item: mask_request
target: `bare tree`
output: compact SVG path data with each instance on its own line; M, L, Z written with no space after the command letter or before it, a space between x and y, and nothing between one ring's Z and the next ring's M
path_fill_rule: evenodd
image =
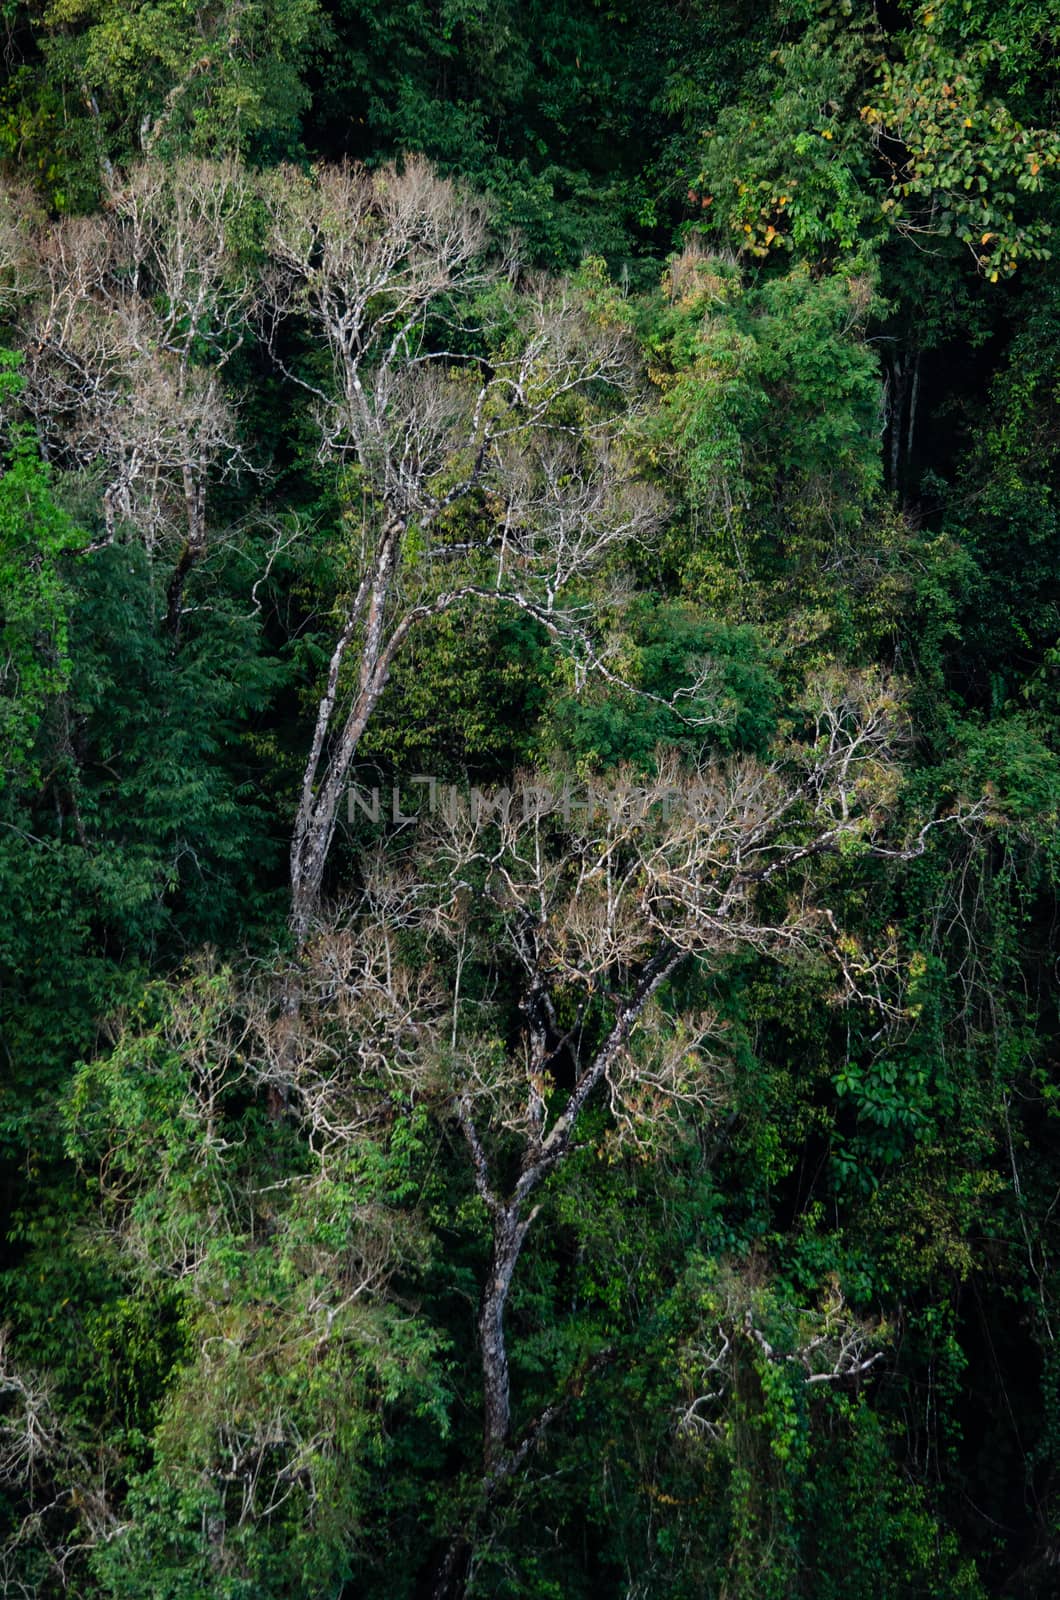
M5 182L0 184L0 311L6 317L17 312L26 299L39 287L39 266L36 241L44 220L42 209L36 196L27 185Z
M864 1000L900 1027L903 1005L890 955L863 951L821 900L819 858L843 851L915 856L934 827L968 825L974 806L886 835L898 790L896 752L905 732L894 686L866 678L816 685L807 702L804 740L780 745L768 761L744 757L683 770L667 759L650 780L621 772L595 787L571 790L569 774L526 774L505 791L436 794L421 823L366 860L358 896L317 929L293 963L301 1003L286 1006L291 968L266 963L237 982L206 969L169 988L160 1026L143 1042L135 1020L119 1027L113 1058L83 1069L72 1104L72 1147L98 1168L101 1222L126 1271L179 1281L198 1328L193 1401L183 1387L173 1400L174 1460L193 1459L223 1502L229 1527L266 1519L294 1492L311 1511L343 1464L331 1427L343 1404L343 1363L376 1347L380 1308L404 1315L389 1284L427 1257L414 1207L393 1206L356 1178L368 1144L378 1154L409 1107L430 1115L436 1135L464 1154L488 1250L476 1318L482 1387L482 1460L436 1580L437 1596L455 1595L483 1519L586 1376L584 1364L536 1408L512 1393L506 1313L522 1252L568 1159L588 1135L590 1106L607 1108L607 1140L648 1153L692 1120L714 1125L728 1108L732 1071L723 1019L708 1009L703 986L670 983L682 966L708 971L733 951L817 964L838 1002ZM809 1385L858 1381L877 1363L880 1335L835 1298L807 1312L795 1343L780 1340L752 1301L732 1302L688 1359L697 1381L678 1422L686 1433L711 1431L739 1349L760 1361L796 1363ZM304 1162L248 1183L242 1137L230 1110L256 1088L302 1130ZM25 1476L55 1431L44 1385L0 1366L0 1387L13 1397L0 1432L0 1471ZM260 1405L248 1370L287 1380L293 1353L334 1364L325 1404ZM259 1288L231 1297L229 1256L233 1240L264 1266ZM276 1308L268 1253L293 1243L300 1265ZM149 1089L156 1116L129 1120L127 1081ZM59 1452L55 1482L81 1482L81 1462Z
M484 209L417 158L401 169L324 168L310 179L286 169L269 186L272 330L294 314L323 337L330 357L330 382L319 386L284 369L314 395L321 458L354 468L366 503L347 602L318 709L295 822L291 853L292 926L297 947L305 946L319 905L325 865L353 758L401 646L418 623L468 600L504 600L521 607L557 636L585 638L584 621L564 602L572 584L624 542L646 536L658 518L658 499L636 480L617 425L586 408L591 390L630 393L636 372L624 328L589 314L568 287L539 285L507 298L507 328L464 327L472 295L502 275L486 267L487 230ZM461 520L458 507L474 502Z
M121 524L136 528L152 552L161 544L178 546L166 593L166 626L175 634L179 629L186 579L208 547L207 502L210 483L246 467L235 409L220 374L243 338L258 285L232 242L233 223L250 198L250 180L239 164L187 160L173 164L150 162L113 179L106 210L98 216L37 223L34 233L35 267L20 323L26 384L20 400L31 412L45 454L65 468L99 477L104 543L113 541Z
M395 1096L430 1104L441 1121L458 1129L489 1228L490 1250L477 1316L483 1391L483 1466L475 1506L448 1553L436 1592L449 1593L477 1517L518 1469L564 1400L559 1396L517 1433L513 1429L505 1313L521 1252L542 1208L542 1191L578 1143L589 1102L605 1097L615 1140L652 1146L681 1118L716 1115L726 1102L728 1073L723 1025L712 1013L679 1015L669 983L684 962L750 950L781 960L811 960L831 967L836 1003L863 1000L899 1027L904 1009L892 954L864 952L814 892L813 863L823 855L862 850L906 857L920 853L930 827L969 824L976 806L926 823L885 845L884 829L898 789L895 750L904 733L898 699L887 683L855 679L818 685L811 699L809 737L766 761L744 758L683 773L670 761L647 783L622 774L599 793L573 793L564 777L525 775L513 788L467 798L441 793L409 861L390 871L381 857L368 864L361 898L303 950L306 1006L293 1016L279 1010L270 1047L254 1052L262 1078L283 1096L324 1156L389 1111ZM812 1383L866 1371L876 1359L854 1323L837 1313L812 1332L801 1355ZM489 1001L468 1001L467 990L486 995L515 969L522 1029L513 1048Z
M22 1365L15 1357L9 1328L0 1327L0 1483L20 1508L20 1518L0 1551L0 1588L5 1595L36 1595L40 1589L27 1587L9 1570L22 1546L31 1545L44 1554L50 1575L63 1593L69 1588L70 1570L84 1551L120 1531L107 1474L106 1452L87 1449L65 1416L48 1380Z

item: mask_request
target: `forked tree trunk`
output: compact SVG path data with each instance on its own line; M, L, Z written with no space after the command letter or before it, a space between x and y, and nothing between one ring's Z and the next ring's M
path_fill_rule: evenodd
M483 1465L473 1505L451 1539L438 1570L431 1600L460 1600L479 1527L494 1500L523 1465L536 1444L569 1399L572 1388L545 1407L515 1442L511 1430L510 1374L504 1323L505 1310L521 1249L539 1208L523 1213L533 1193L568 1154L580 1112L628 1040L647 1003L683 959L682 953L667 941L646 964L631 997L620 1010L614 1026L576 1084L573 1094L547 1135L536 1135L524 1153L520 1174L509 1197L503 1201L490 1186L488 1160L467 1106L458 1109L462 1128L470 1150L476 1186L492 1217L492 1242L488 1274L481 1294L478 1322L483 1389Z
M318 911L328 855L337 824L339 810L357 748L386 684L398 639L396 632L386 637L387 607L400 554L405 525L395 516L384 527L372 573L362 581L331 659L325 691L319 704L312 746L303 775L302 793L295 821L290 854L291 928L297 952L303 951ZM341 677L346 655L364 620L356 691L342 728L330 751L328 747L337 705L341 697Z

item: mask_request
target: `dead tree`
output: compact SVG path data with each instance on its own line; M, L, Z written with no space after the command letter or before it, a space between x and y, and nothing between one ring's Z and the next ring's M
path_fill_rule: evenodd
M24 239L34 258L18 317L25 383L19 402L29 409L45 456L60 466L100 482L101 543L112 543L121 529L136 531L151 555L163 548L172 562L165 590L164 625L175 636L179 629L187 578L208 550L208 497L211 484L247 467L235 407L222 382L222 372L244 336L258 286L232 242L233 223L251 196L249 176L238 164L188 160L170 165L150 161L113 180L105 211L93 217L38 221Z
M815 863L825 856L858 850L906 858L921 852L933 827L969 824L975 807L923 822L900 839L885 840L884 830L897 792L896 745L902 737L901 708L887 684L858 679L817 688L808 738L765 761L745 758L682 772L670 762L648 783L620 774L603 791L572 794L565 778L527 774L509 789L466 797L440 792L410 858L389 869L383 856L367 864L362 898L302 952L306 1005L295 1015L278 1013L271 1042L256 1058L324 1154L383 1116L398 1096L425 1105L460 1134L488 1231L489 1251L477 1316L483 1399L483 1460L469 1515L447 1555L437 1593L448 1594L476 1521L525 1460L564 1400L560 1394L518 1431L514 1426L505 1315L521 1253L541 1214L546 1186L581 1138L587 1106L604 1098L614 1139L653 1147L680 1118L719 1113L727 1100L724 1031L714 1015L681 1015L668 984L682 963L750 950L781 960L808 959L831 966L836 1002L867 1000L885 1025L901 1026L903 1003L892 953L862 951L815 892ZM483 974L516 963L522 1031L517 1047L500 1044L487 1006L466 1002L463 975L471 966ZM858 1372L871 1357L843 1335L831 1372ZM405 956L407 936L415 934L420 965L412 972ZM433 952L429 974L423 969L423 944Z
M198 1308L202 1338L196 1381L216 1401L247 1368L280 1372L293 1347L342 1363L359 1344L362 1311L388 1303L391 1277L418 1258L416 1206L394 1205L356 1177L366 1143L379 1156L411 1107L466 1159L467 1182L480 1199L484 1269L476 1318L482 1391L482 1459L467 1485L466 1510L440 1566L436 1594L453 1596L482 1522L592 1367L582 1366L536 1407L511 1391L507 1311L522 1252L533 1231L547 1229L548 1188L588 1133L590 1105L606 1107L607 1139L648 1153L690 1118L718 1120L728 1108L730 1072L723 1022L669 983L682 963L715 965L733 951L830 967L836 1001L868 998L885 1021L901 1026L902 1002L890 956L860 950L821 898L820 858L839 852L916 855L934 827L966 825L976 807L928 819L896 837L885 834L898 788L899 705L889 684L858 679L819 686L806 707L806 738L777 747L770 760L741 758L684 771L668 760L649 781L621 772L589 790L571 791L568 775L528 774L501 792L437 795L411 847L406 833L365 863L358 900L332 915L294 960L300 1005L285 1005L291 968L257 967L238 983L181 979L164 1011L165 1062L175 1064L156 1132L130 1140L122 1109L111 1130L86 1067L78 1147L99 1162L102 1218L130 1271L179 1280ZM232 1177L244 1143L228 1119L232 1098L254 1090L276 1098L303 1135L307 1169L289 1182L296 1218L345 1184L344 1229L310 1254L299 1294L264 1318L254 1301L236 1335L225 1266L218 1267L210 1241L258 1233L258 1196L271 1217L283 1214L271 1164L259 1192ZM296 1478L312 1497L303 1449L330 1461L334 1442L310 1406L301 1432L258 1403L256 1381L235 1416L224 1402L209 1427L238 1482L212 1460L201 1468L241 1519L268 1518ZM708 1427L715 1388L725 1380L734 1339L762 1361L797 1360L810 1384L858 1381L876 1362L872 1335L838 1302L812 1314L794 1351L772 1337L768 1320L728 1316L717 1352L708 1342L686 1429ZM0 1387L16 1398L16 1425L0 1429L0 1472L27 1474L52 1423L32 1381L0 1370ZM158 1187L170 1161L195 1163L196 1182ZM124 1071L141 1072L131 1021L124 1036ZM146 1193L171 1196L161 1209L136 1203Z
M284 367L314 397L320 457L355 471L365 506L349 589L318 709L295 822L290 857L293 932L297 948L304 947L319 907L324 871L352 761L402 644L420 622L471 599L508 601L533 616L556 637L579 636L579 618L565 605L571 585L622 543L645 536L657 520L657 500L636 478L621 444L622 425L587 404L590 393L608 390L628 401L636 374L625 329L589 314L563 285L507 293L509 326L503 331L475 328L481 349L473 358L449 347L468 345L471 296L502 275L486 266L487 228L484 209L418 159L401 169L324 168L309 179L288 169L269 185L272 329L295 316L324 341L330 356L331 381L323 387Z

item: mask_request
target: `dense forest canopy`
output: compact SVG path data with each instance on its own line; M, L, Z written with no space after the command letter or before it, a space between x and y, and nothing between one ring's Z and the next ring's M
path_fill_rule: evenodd
M1060 1557L1059 1145L1060 467L1060 7L1052 0L611 3L607 0L7 0L0 121L0 1594L44 1600L471 1600L806 1600L1055 1595Z

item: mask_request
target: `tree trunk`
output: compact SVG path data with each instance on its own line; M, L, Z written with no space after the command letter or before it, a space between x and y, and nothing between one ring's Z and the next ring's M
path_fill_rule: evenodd
M179 639L184 593L188 577L206 551L206 464L200 461L197 472L188 464L183 472L187 526L187 536L166 591L167 607L164 627L175 641Z
M383 530L373 572L362 583L332 657L327 684L319 706L313 742L303 777L302 794L293 832L290 856L291 911L290 924L297 951L303 951L319 906L325 868L351 766L363 733L387 682L395 641L385 639L387 605L400 553L405 524L393 517ZM328 756L326 752L340 688L340 677L344 656L356 632L367 603L357 692L337 742Z
M329 766L328 776L313 797L308 815L299 815L293 837L290 858L291 900L290 923L297 951L304 950L319 904L327 859L337 824L339 808L357 747L385 684L385 678L358 697L343 732L338 751Z
M905 501L902 487L907 478L914 442L920 382L921 352L916 351L903 360L897 351L892 355L885 390L885 410L888 447L887 454L889 487Z
M490 1266L480 1305L478 1321L483 1377L484 1409L483 1444L484 1471L490 1475L500 1467L510 1444L510 1377L503 1322L507 1299L527 1227L526 1222L520 1222L516 1206L504 1206L495 1213Z

